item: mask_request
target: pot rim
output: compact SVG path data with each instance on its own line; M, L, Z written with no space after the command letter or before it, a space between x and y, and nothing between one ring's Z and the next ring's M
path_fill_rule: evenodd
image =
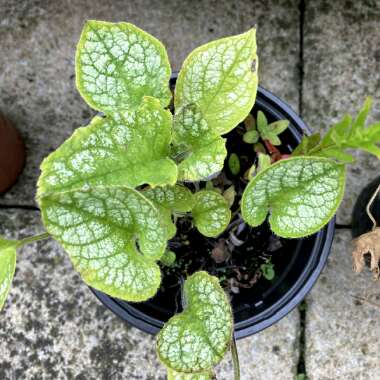
M315 284L325 265L330 252L335 230L335 217L333 217L328 224L314 235L315 239L310 255L310 259L295 282L286 292L282 297L264 310L252 317L241 321L234 324L234 334L236 339L243 338L253 334L273 325L292 311L306 296ZM90 288L95 295L105 306L122 319L143 331L152 334L157 334L163 325L162 321L150 316L134 307L132 303L127 303L111 297L104 293L95 289ZM285 113L290 122L289 127L297 141L300 142L300 133L311 135L311 130L294 110L287 104L269 91L258 85L258 95L256 98L255 105L271 107L274 114L278 114L280 120ZM253 306L258 306L264 301L261 301ZM280 108L282 112L276 110ZM171 78L175 78L174 74ZM286 275L286 272L281 275Z

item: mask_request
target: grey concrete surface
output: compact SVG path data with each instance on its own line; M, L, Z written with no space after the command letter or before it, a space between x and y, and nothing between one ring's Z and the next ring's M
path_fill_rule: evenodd
M173 70L179 70L184 59L191 50L203 43L223 36L240 33L254 25L258 26L258 40L260 59L260 72L261 84L296 106L298 105L298 64L299 54L298 11L296 1L286 0L273 2L227 1L120 1L96 1L86 0L76 1L0 0L0 107L21 131L27 146L27 160L26 167L17 184L4 196L0 197L0 203L17 204L32 204L34 200L35 184L39 174L39 166L42 159L71 135L74 129L86 123L94 113L81 99L75 88L74 67L75 48L84 22L88 19L132 22L160 39L167 47Z
M326 268L307 300L308 307L306 314L306 349L305 353L306 365L306 370L310 380L327 380L334 379L355 380L380 379L379 351L380 347L380 293L379 282L373 281L369 271L359 275L353 273L352 269L350 235L348 231L337 231L334 246ZM361 301L362 297L369 301Z
M240 361L241 375L241 379L245 380L262 379L270 379L293 380L297 373L297 366L299 355L299 340L300 334L298 309L296 309L287 316L276 324L258 334L237 341L237 347ZM230 355L229 353L218 367L216 372L218 380L228 380L233 379L233 367Z
M304 71L302 99L303 116L306 122L314 129L323 131L334 122L338 121L346 112L354 116L362 105L366 97L370 95L373 99L374 106L371 116L371 121L380 120L380 1L307 1L304 18L304 34L303 67ZM350 223L352 208L356 199L364 185L380 174L379 163L373 156L361 152L355 154L357 161L355 165L350 165L348 169L346 196L338 212L338 221L345 224Z
M21 249L18 255L17 269L9 299L0 319L0 379L84 379L165 379L165 372L156 359L154 343L154 338L128 326L101 305L73 269L69 259L61 247L53 241L45 241L32 244ZM38 212L26 212L22 210L0 211L0 234L14 239L32 235L43 231Z
M74 76L74 51L84 20L91 19L133 22L162 40L167 47L173 69L178 70L187 54L198 45L216 38L244 31L254 24L258 26L258 50L260 58L260 84L277 94L299 111L310 126L322 131L345 112L355 113L368 94L374 97L375 109L371 119L380 120L380 1L308 1L276 0L266 1L145 1L95 1L0 0L0 108L21 131L27 146L27 164L18 182L8 193L0 196L0 205L32 205L41 160L64 141L78 127L86 123L94 113L81 99L75 89ZM14 286L0 321L0 379L117 379L165 379L165 372L155 357L153 338L125 324L100 305L73 270L67 256L56 243L48 241L34 244L20 251ZM379 308L356 300L351 296L370 296L371 302L380 303L380 283L373 283L369 274L355 275L351 272L349 232L338 232L329 264L307 301L305 325L301 326L299 311L295 311L279 323L263 332L238 342L243 380L264 379L292 380L305 363L309 380L363 379L380 380L380 365L376 354L380 351ZM360 190L372 177L380 174L378 161L368 155L359 154L357 164L349 169L346 197L337 217L341 223L350 223L351 209ZM24 236L43 230L36 211L22 209L0 210L0 233L11 237ZM218 379L232 379L231 362L228 357L218 366ZM305 347L299 337L305 332Z
M303 118L314 128L324 130L332 123L336 121L345 113L355 114L368 94L373 97L374 107L371 117L371 121L380 120L380 1L353 2L349 1L308 1L306 5L304 19L304 59L303 64L304 72L302 98ZM380 289L379 282L373 282L369 273L357 275L352 272L350 235L347 230L337 232L331 256L328 265L313 291L307 299L308 308L306 314L306 348L305 353L306 371L310 380L355 379L359 380L380 379L380 365L378 359L378 353L380 349L380 308L365 302L360 302L353 297L369 297L370 302L379 303ZM338 222L346 224L351 223L352 208L362 188L380 174L379 160L368 154L360 153L356 154L357 162L348 168L346 194L338 213Z
M125 324L101 305L73 269L68 257L61 247L53 241L43 241L25 247L19 251L16 274L7 304L1 315L0 324L0 379L81 379L85 380L110 379L165 379L165 371L156 358L155 338ZM299 315L297 309L278 324L257 335L237 342L241 360L242 379L247 380L281 374L281 379L294 379L298 357L297 345L299 330ZM38 212L25 212L21 210L0 210L0 234L16 239L39 233L43 231ZM232 366L229 356L217 369L219 380L232 378Z

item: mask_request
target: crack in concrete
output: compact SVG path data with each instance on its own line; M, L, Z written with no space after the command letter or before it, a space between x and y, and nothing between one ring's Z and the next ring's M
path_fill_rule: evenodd
M302 118L303 112L303 95L304 73L304 28L305 6L305 0L300 0L298 7L299 11L299 108L299 113Z
M298 308L300 315L300 331L298 345L299 354L297 366L297 375L296 379L307 379L307 375L305 362L306 340L306 321L307 305L307 301L305 300L301 302Z
M306 339L306 320L307 304L306 300L303 300L298 308L300 315L300 324L299 328L300 330L298 344L298 349L299 353L296 371L296 379L307 379L307 375L305 361ZM301 118L303 114L303 96L304 74L304 34L305 4L305 0L300 0L298 5L299 13L299 84L299 107L298 111Z
M13 209L25 210L34 211L39 211L41 210L37 207L32 205L19 205L9 204L1 205L0 203L0 210Z

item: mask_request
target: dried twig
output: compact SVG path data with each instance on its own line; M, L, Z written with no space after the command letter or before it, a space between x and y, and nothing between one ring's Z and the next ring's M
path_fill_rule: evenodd
M380 191L380 183L376 190L371 197L366 207L366 211L368 216L373 223L372 230L358 237L352 241L353 245L353 249L352 253L353 259L353 267L355 272L362 272L365 263L364 256L369 253L371 257L370 268L373 273L374 279L378 279L380 275L379 261L380 259L380 227L377 227L377 223L375 219L370 210L372 204Z
M371 220L373 224L372 231L376 229L377 223L375 219L370 210L371 207L377 195L379 194L380 190L380 184L379 184L376 190L373 194L368 203L366 207L366 211L368 216Z

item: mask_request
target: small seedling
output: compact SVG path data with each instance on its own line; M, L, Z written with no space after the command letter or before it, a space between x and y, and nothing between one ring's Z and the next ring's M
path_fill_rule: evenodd
M265 115L262 111L258 111L257 118L257 127L259 135L263 140L267 140L273 145L281 145L281 141L278 135L285 131L289 124L289 121L285 120L280 120L273 123L269 124Z
M228 160L228 166L232 174L236 176L240 173L240 161L238 155L235 153L231 153Z
M243 136L243 140L245 143L252 144L257 143L260 137L258 131L252 129L252 130L247 131Z
M172 251L168 249L167 249L162 257L161 256L160 262L164 265L170 267L175 263L176 259L176 254Z
M261 272L264 278L270 281L274 279L275 275L274 264L269 261L267 262L262 264L260 267Z

